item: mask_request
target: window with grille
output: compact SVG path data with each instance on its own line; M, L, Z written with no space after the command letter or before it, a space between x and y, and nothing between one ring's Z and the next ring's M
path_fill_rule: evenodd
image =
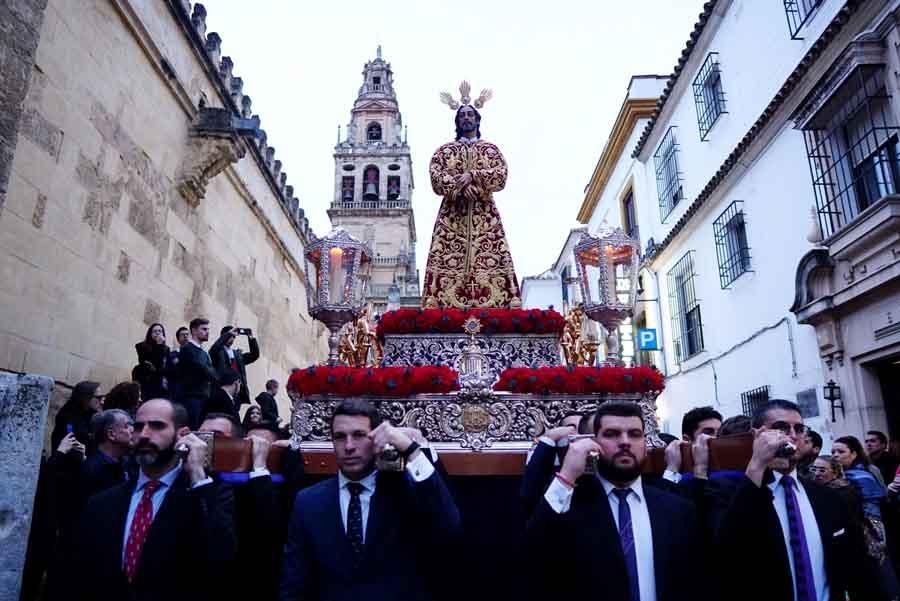
M702 351L704 347L703 341L702 322L699 302L696 296L695 287L696 274L694 270L694 251L688 251L667 274L669 302L672 325L673 339L676 363L680 363Z
M639 241L639 233L636 213L634 200L633 191L629 190L622 202L623 221L625 233L629 236ZM639 243L637 247L641 247Z
M863 66L857 68L816 114L803 127L816 201L819 220L823 236L827 238L857 218L860 213L886 195L898 193L900 178L898 139L899 127L892 110L884 79L885 71L882 66Z
M743 209L743 201L735 201L715 220L713 225L721 287L725 289L742 274L751 270L750 255Z
M726 112L725 107L725 96L722 86L720 66L717 52L711 52L707 56L693 83L693 90L698 122L698 126L701 140L705 141L710 130L721 115Z
M823 0L784 0L785 10L789 27L791 38L797 40L802 39L798 34L805 24L808 22L816 8L821 4Z
M747 416L752 416L755 411L769 400L769 391L770 387L767 385L741 393L742 407L743 414Z
M683 197L681 174L679 170L677 157L678 151L678 146L675 135L675 126L671 126L667 131L654 155L654 160L660 211L660 219L663 223L666 218Z

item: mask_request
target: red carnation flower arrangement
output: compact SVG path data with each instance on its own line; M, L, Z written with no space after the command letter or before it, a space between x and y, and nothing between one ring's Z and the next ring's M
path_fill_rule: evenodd
M553 310L529 309L476 308L466 310L453 308L435 309L420 309L404 308L385 313L380 318L377 330L378 337L383 340L386 334L463 333L463 323L470 317L476 317L482 324L482 333L489 335L494 334L553 334L561 337L565 324L564 316Z
M416 394L437 393L448 393L459 389L459 374L454 370L445 366L390 367L376 368L337 366L314 366L294 372L290 377L287 386L288 391L304 396L317 395L406 397Z
M531 368L510 368L503 371L498 381L493 388L497 391L506 391L515 393L538 394L560 393L567 394L614 393L642 393L661 392L664 388L664 377L656 368L639 366L631 368L609 367L553 367Z

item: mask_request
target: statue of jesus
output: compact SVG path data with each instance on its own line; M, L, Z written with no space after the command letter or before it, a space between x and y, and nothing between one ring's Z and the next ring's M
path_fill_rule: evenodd
M521 307L520 294L511 256L499 214L493 200L492 193L503 189L506 183L507 165L498 147L480 138L481 114L477 111L490 97L490 90L484 90L474 104L470 104L468 83L464 81L460 88L462 99L458 103L448 94L442 94L442 98L456 113L456 140L440 146L431 158L430 175L433 189L443 200L435 223L424 281L423 307Z

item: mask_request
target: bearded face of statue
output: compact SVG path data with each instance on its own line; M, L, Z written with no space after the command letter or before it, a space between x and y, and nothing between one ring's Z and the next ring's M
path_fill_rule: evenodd
M457 138L464 137L472 138L473 137L480 137L479 129L481 117L475 108L469 105L464 105L458 111L456 117Z

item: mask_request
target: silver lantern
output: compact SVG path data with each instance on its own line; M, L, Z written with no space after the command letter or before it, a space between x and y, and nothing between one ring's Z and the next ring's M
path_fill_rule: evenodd
M622 322L633 315L636 293L639 262L639 242L624 233L619 227L613 230L602 231L596 236L585 232L575 246L574 251L584 303L585 314L593 320L602 324L608 334L606 339L607 355L605 365L612 366L624 365L619 358L619 343L617 329Z
M322 322L330 330L328 365L338 365L338 334L344 324L359 317L365 301L365 295L372 263L372 252L365 243L355 238L338 226L322 238L315 239L305 250L307 276L306 280L308 311L313 318Z

